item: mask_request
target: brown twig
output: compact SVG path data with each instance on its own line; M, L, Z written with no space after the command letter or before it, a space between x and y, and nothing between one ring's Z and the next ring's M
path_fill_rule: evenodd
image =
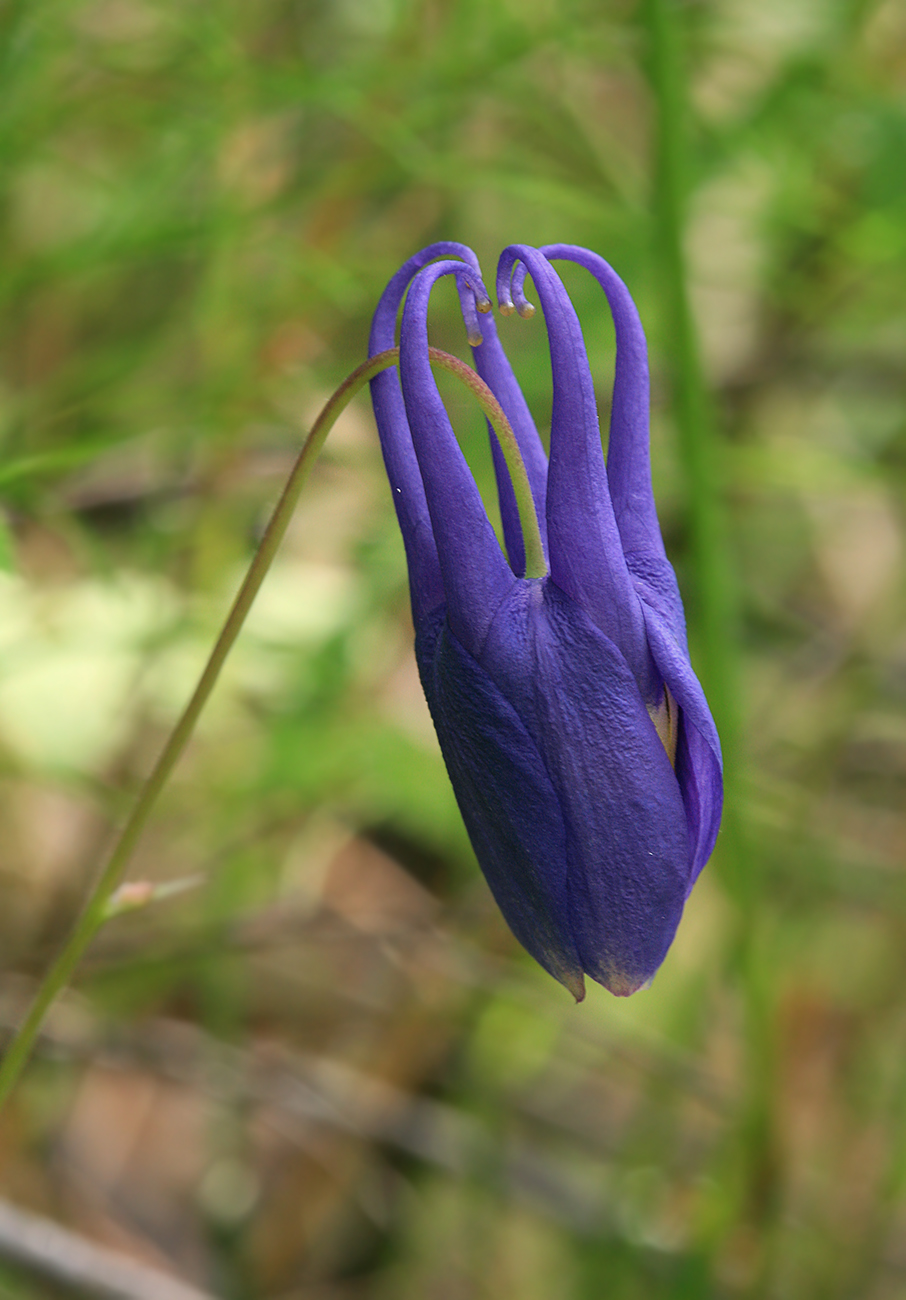
M158 1270L101 1245L51 1220L16 1207L0 1198L0 1256L42 1276L102 1300L215 1300L212 1295Z

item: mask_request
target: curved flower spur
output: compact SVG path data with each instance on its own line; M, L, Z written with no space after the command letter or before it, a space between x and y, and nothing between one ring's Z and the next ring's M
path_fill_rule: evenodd
M647 350L640 320L627 289L605 261L587 250L559 244L538 250L516 244L503 252L497 276L501 312L533 313L522 291L526 272L534 282L548 328L553 382L550 464L490 319L477 320L491 306L473 252L458 244L431 245L409 260L391 280L373 318L369 356L393 346L397 313L404 296L399 365L371 380L375 413L408 561L419 671L448 771L474 850L496 900L515 935L539 963L581 1000L586 972L616 995L627 995L650 983L674 936L686 897L716 842L722 795L720 746L708 707L689 661L681 599L663 547L652 494L649 459ZM513 488L495 436L492 440L507 558L501 549L434 382L429 361L426 312L435 282L455 275L477 370L502 405L519 443L541 529L543 556L527 555ZM592 381L578 318L550 259L574 260L590 271L604 289L615 321L617 353L608 456L605 466Z

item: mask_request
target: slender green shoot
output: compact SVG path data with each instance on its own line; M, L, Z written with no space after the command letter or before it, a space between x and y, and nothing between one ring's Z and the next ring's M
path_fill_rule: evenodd
M745 1010L747 1095L739 1121L751 1180L745 1196L766 1227L778 1207L776 1124L772 1101L776 1094L773 1011L755 945L759 904L758 881L741 807L739 685L738 589L734 578L722 480L721 448L705 383L689 299L683 241L688 173L686 126L688 106L682 47L681 6L674 0L645 0L644 11L648 29L651 80L656 106L658 148L656 172L656 226L661 248L665 304L671 328L672 379L681 458L685 473L697 610L694 628L704 681L723 744L725 800L720 842L720 872L736 905L734 942L730 951ZM763 1236L769 1248L764 1251L751 1293L764 1294L771 1290L771 1235Z
M688 294L686 261L683 244L688 183L687 104L680 33L681 7L673 0L645 0L644 13L648 30L650 75L656 110L655 231L659 245L664 301L670 334L669 345L673 398L685 484L695 584L697 648L701 663L701 674L722 740L728 765L732 766L738 725L737 714L736 611L721 482L721 450L702 367L697 335Z
M543 578L548 571L543 551L539 524L526 469L515 435L504 413L492 391L472 368L458 358L434 348L428 348L431 360L457 377L472 391L496 435L507 464L518 508L525 552L525 578Z
M376 375L396 363L400 349L391 348L369 359L349 375L327 402L308 435L270 519L256 553L194 691L168 739L65 946L44 977L23 1022L12 1039L0 1065L0 1108L4 1103L27 1062L48 1010L71 978L90 942L105 922L126 909L117 893L132 855L162 791L184 751L285 534L303 488L333 424L357 392ZM538 525L525 468L512 429L491 390L469 366L452 355L430 347L431 362L453 373L471 389L492 425L507 458L522 521L529 577L544 576L545 568ZM152 901L154 894L139 886L140 902Z

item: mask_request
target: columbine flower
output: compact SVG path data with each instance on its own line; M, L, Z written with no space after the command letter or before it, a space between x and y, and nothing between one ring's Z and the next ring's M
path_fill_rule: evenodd
M497 279L501 310L532 314L521 288L527 271L534 282L548 328L554 385L549 464L490 317L478 328L477 312L490 306L476 258L469 248L435 243L408 261L388 284L374 316L369 355L393 346L397 312L404 295L399 367L372 380L373 404L408 561L418 666L449 774L477 859L514 934L542 966L582 999L585 972L620 996L647 985L666 955L691 886L711 853L718 829L722 794L720 746L708 706L689 662L682 605L655 514L649 466L647 350L641 323L627 290L610 266L595 254L573 246L509 247L501 257ZM456 277L477 369L502 404L520 444L542 530L548 574L526 578L522 534L506 466L492 437L507 556L502 552L433 380L428 354L427 311L432 285L447 274ZM605 465L590 371L578 319L550 259L574 260L591 272L605 291L616 326L617 353L608 456Z

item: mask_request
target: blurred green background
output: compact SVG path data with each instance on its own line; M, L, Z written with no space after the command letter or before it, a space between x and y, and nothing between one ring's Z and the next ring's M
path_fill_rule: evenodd
M739 677L733 824L692 896L676 943L651 990L621 1002L594 985L580 1008L519 950L496 911L469 849L416 680L403 555L366 397L339 422L216 696L133 862L132 879L202 878L187 892L108 926L50 1019L37 1056L0 1122L0 1196L227 1300L627 1300L750 1296L879 1300L906 1295L906 660L906 3L902 0L697 0L678 7L690 104L687 281L718 435L737 616L721 649ZM579 242L611 259L635 295L652 344L654 475L662 525L700 648L700 588L672 399L669 309L657 246L654 121L645 14L632 0L5 0L0 5L0 939L4 963L0 1017L7 1032L66 933L111 837L191 688L301 439L324 398L364 356L370 315L388 276L416 249L439 238L473 245L489 279L506 243ZM543 318L500 322L505 345L542 429L551 405ZM614 345L603 298L588 277L566 266L606 411ZM0 1257L0 1294L17 1300L68 1294L46 1276ZM489 463L479 414L442 381L482 485ZM451 285L437 289L432 342L468 356Z

